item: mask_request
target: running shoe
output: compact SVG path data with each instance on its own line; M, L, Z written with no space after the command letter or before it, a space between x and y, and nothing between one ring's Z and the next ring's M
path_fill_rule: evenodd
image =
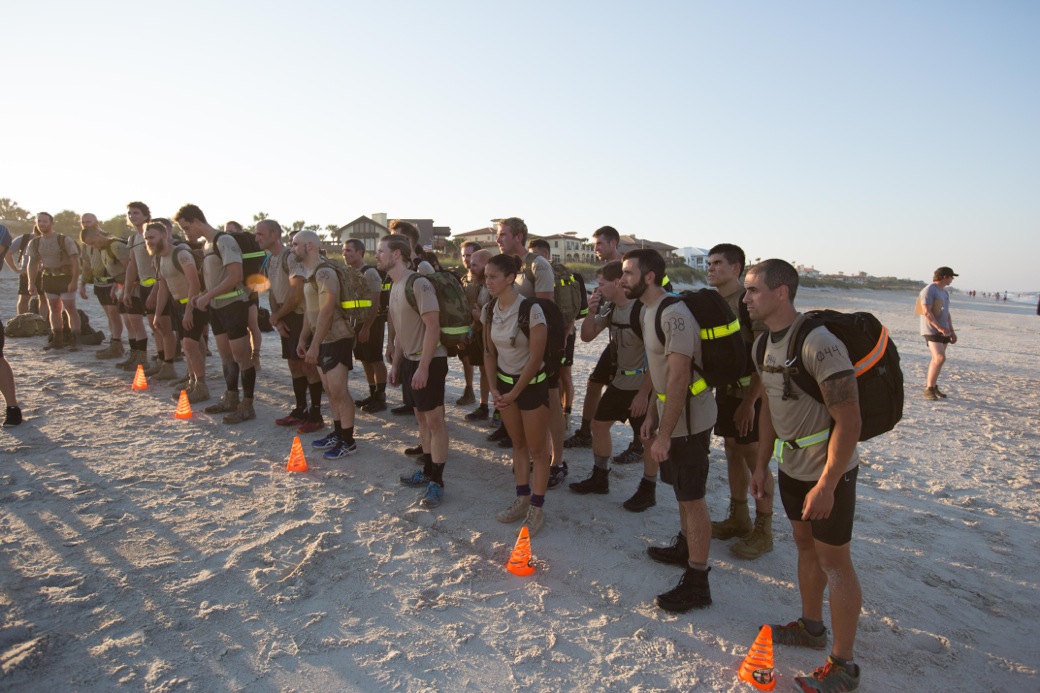
M400 483L406 486L413 487L421 487L432 483L425 473L424 469L417 469L411 475L404 474L399 476Z
M442 486L436 482L430 481L427 485L425 490L419 500L419 506L426 508L434 508L440 505L443 499L444 492Z
M286 416L275 420L276 425L288 427L289 426L298 426L306 422L305 412L296 407Z
M827 633L826 628L820 635L813 635L806 630L804 620L800 618L785 625L772 625L773 643L778 644L809 648L819 650L825 649L827 644Z
M470 421L483 421L488 419L489 415L489 411L488 407L485 403L484 405L480 405L470 413L465 415L465 420Z
M341 442L338 436L334 431L323 438L312 441L311 444L312 449L319 450L328 450L337 447Z
M850 693L858 690L858 685L860 678L860 671L856 666L856 674L852 675L846 667L829 656L825 665L816 669L810 676L795 677L795 682L797 689L806 693Z
M324 459L333 460L349 456L357 452L357 447L356 442L346 443L348 442L340 440L335 447L327 450L323 455Z
M314 433L325 428L325 423L323 419L316 420L308 420L303 423L296 429L297 433L304 434Z
M548 488L551 489L555 488L561 484L567 476L569 471L565 461L558 465L551 466L549 471Z

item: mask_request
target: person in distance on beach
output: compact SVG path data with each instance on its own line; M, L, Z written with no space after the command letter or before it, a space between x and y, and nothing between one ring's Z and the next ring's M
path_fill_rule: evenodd
M18 276L18 287L17 314L22 314L30 312L31 295L29 291L28 270L28 245L34 237L39 235L39 230L35 226L31 233L24 234L16 238L12 238L10 232L6 226L0 225L0 234L6 233L6 244L2 253L2 261L8 265ZM45 320L49 320L49 314L46 301L41 301L40 314Z
M484 348L481 315L482 310L490 298L485 285L485 268L493 255L489 249L477 249L468 260L468 273L464 285L471 310L472 320L471 326L472 336L467 347L467 352L471 366L480 370L480 397L478 406L464 418L469 421L483 421L489 418L488 402L490 391L490 380L483 363Z
M784 368L790 341L800 315L793 305L798 285L797 270L784 260L768 259L747 270L744 301L752 320L762 320L770 330L757 339L766 340L764 364L757 364L764 391L760 420L760 440L777 441L773 446L759 446L750 492L757 499L772 501L773 487L768 470L772 457L778 460L778 486L783 506L791 523L798 554L798 583L803 615L792 623L772 626L774 643L824 650L828 640L823 621L823 595L828 591L834 641L828 661L809 676L795 678L802 691L855 691L859 683L859 668L853 661L853 649L863 597L850 552L855 505L858 460L856 448L861 426L858 393L853 367L844 344L822 325L805 337L801 358L807 372L818 384L824 400L822 404L801 390L793 379L785 381Z
M419 241L420 235L419 229L409 222L395 219L389 223L389 229L392 235L402 235L409 240L410 259L407 267L425 277L436 271L434 266L425 259L427 255ZM388 351L387 358L388 362L392 362L393 357L391 353L395 339L395 328L392 318L388 318ZM414 410L403 404L391 409L392 413L396 415L410 415ZM406 454L412 455L420 452L422 447L421 443L414 447L406 449ZM436 262L436 256L431 253L430 255Z
M366 281L372 306L364 322L358 329L357 342L353 354L363 365L370 393L368 398L356 403L367 413L377 413L386 410L386 383L387 373L383 359L384 337L389 294L389 290L385 291L386 299L384 301L383 279L377 269L366 264L364 259L365 249L364 243L356 238L344 241L341 248L346 264L359 271Z
M481 249L481 245L474 241L466 241L463 245L461 251L461 257L467 273L460 278L471 310L475 302L476 295L481 287L475 281L471 266L471 261L473 254ZM471 358L471 348L461 350L458 357L463 366L465 385L464 393L456 402L456 406L464 406L477 401L474 389L474 366L483 357ZM471 338L467 346L468 347L475 343L476 339Z
M47 302L53 339L43 349L60 349L65 347L62 312L67 311L71 335L70 350L75 351L81 324L76 305L76 293L80 270L79 247L72 238L55 233L52 214L41 212L37 216L36 227L40 233L29 242L28 252L30 292L39 296L41 305Z
M920 292L916 311L920 316L920 332L929 348L931 355L923 397L927 400L946 399L947 395L938 389L937 381L945 363L947 345L957 343L957 335L953 328L949 307L950 296L946 289L957 275L951 268L943 266L936 269L933 275L933 281Z

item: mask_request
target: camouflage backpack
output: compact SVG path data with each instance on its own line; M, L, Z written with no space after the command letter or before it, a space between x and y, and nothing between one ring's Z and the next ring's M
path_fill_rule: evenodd
M582 309L582 293L584 289L584 282L579 283L575 279L573 274L564 264L557 262L550 262L554 276L554 294L553 299L563 316L565 325L569 324L579 317ZM528 253L523 262L522 272L530 283L534 284L534 279L533 263L538 254Z
M444 346L449 355L457 355L464 343L471 335L471 312L462 284L456 276L447 270L440 270L423 277L431 282L435 291L439 308L440 344ZM412 309L418 311L417 303L415 298L413 284L421 275L416 273L409 276L406 282L405 289L406 298Z
M31 337L45 335L49 332L49 323L41 316L35 313L24 313L16 316L7 322L4 332L5 336L14 338L23 337Z
M316 286L316 271L322 267L330 267L336 272L339 284L339 291L340 297L339 306L345 319L355 326L359 325L364 322L372 308L372 304L366 282L361 272L335 259L323 258L318 264L308 281Z

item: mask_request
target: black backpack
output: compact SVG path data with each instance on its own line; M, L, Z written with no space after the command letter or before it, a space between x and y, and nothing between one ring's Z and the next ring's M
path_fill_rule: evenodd
M643 336L641 320L641 315L644 307L641 301L635 300L634 305L629 315L629 323L619 323L614 321L614 314L617 309L616 304L612 304L608 315L610 322L610 326L619 329L629 329L642 342ZM610 340L608 347L609 355L611 362L611 373L615 372L618 366L618 346L614 340Z
M740 323L723 297L714 289L702 289L694 291L684 291L676 296L666 296L660 303L655 316L655 328L658 339L663 344L665 340L661 315L665 307L680 301L685 303L700 327L702 364L691 361L691 384L702 378L712 387L719 387L737 383L748 371L748 351L740 330Z
M551 299L529 298L519 297L522 302L518 310L518 328L530 340L530 317L531 307L536 304L541 307L546 320L547 332L547 338L543 353L544 368L546 373L556 372L562 364L566 356L565 339L566 324L560 310ZM485 325L490 326L494 308L497 302L497 298L491 298L484 308L486 312Z
M588 290L583 276L577 272L573 272L572 275L573 280L580 290L580 309L578 315L578 320L587 317L589 312L588 299Z
M235 240L239 247L242 255L243 273L243 283L252 291L259 290L255 287L264 284L264 266L267 252L260 248L254 236L246 231L234 232L219 231L215 235L212 242L215 253L220 257L219 247L216 242L222 235L229 235Z
M818 326L824 326L845 345L854 368L859 396L861 424L860 441L864 441L891 430L902 417L904 398L903 379L898 352L886 328L872 314L864 312L844 313L831 310L815 310L804 313L805 319L797 322L792 328L798 330L791 336L786 362L783 367L785 398L789 393L792 380L803 391L815 400L823 404L823 397L817 382L798 366L806 336ZM755 346L755 361L761 368L764 364L767 334L759 338Z

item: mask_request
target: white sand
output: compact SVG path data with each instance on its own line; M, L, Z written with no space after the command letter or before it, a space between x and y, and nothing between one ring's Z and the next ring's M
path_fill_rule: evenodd
M514 495L508 456L483 440L488 428L461 420L465 409L448 405L452 443L445 504L433 512L415 508L416 491L399 486L397 476L416 467L398 451L416 440L414 421L391 415L358 415L359 454L330 464L308 451L309 474L290 474L283 470L293 434L270 423L292 402L289 378L273 335L265 335L256 421L231 428L198 411L192 421L175 421L168 387L131 392L129 378L86 348L77 354L42 355L43 339L8 339L6 351L15 371L27 423L0 432L0 690L180 690L752 690L734 675L760 624L799 616L790 528L778 513L776 550L753 563L732 558L724 542L712 542L712 608L674 617L655 608L652 598L675 584L681 571L646 559L646 546L670 540L677 528L677 508L669 487L660 484L657 507L637 515L620 509L642 473L635 465L614 468L609 496L578 496L563 488L548 493L546 528L532 541L539 571L532 578L515 578L503 569L518 530L493 519ZM853 553L865 594L855 657L864 669L863 691L1040 691L1040 561L1038 321L1033 307L957 297L952 309L959 336L941 382L951 399L936 403L920 400L928 352L917 334L912 293L804 291L798 305L874 311L891 329L903 357L908 394L904 419L894 432L863 446ZM822 662L822 653L786 648L777 652L778 690ZM713 518L721 517L728 501L721 441L716 441L708 489ZM580 393L602 342L582 348L574 372ZM588 476L592 453L569 450L572 481ZM13 277L0 278L0 302L8 319L15 303ZM449 379L449 402L461 393L459 369ZM631 435L618 425L614 453L626 447ZM85 305L96 327L105 323L93 299ZM210 361L211 388L219 394L218 364Z

